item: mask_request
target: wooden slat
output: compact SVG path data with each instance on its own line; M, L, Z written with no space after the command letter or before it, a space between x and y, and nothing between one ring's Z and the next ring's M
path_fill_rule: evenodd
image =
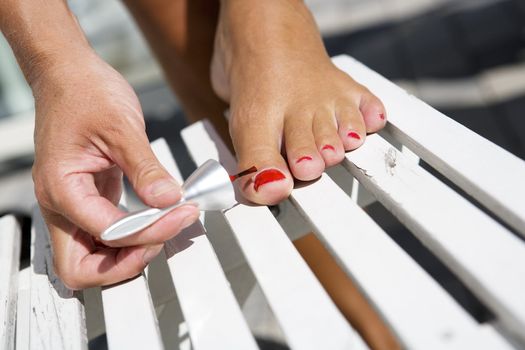
M111 286L103 287L101 291L108 344L110 349L164 349L155 311L149 290L147 281L143 273L138 276L130 280ZM124 193L119 204L125 207L126 201L126 197Z
M18 275L20 256L21 237L20 228L14 216L5 216L0 219L0 348L9 349L14 348L15 322L18 286Z
M226 212L225 216L233 232L279 323L291 348L296 349L345 349L359 346L356 336L307 266L267 207L250 206L239 204ZM183 130L182 135L192 157L198 165L210 158L218 160L233 174L234 168L234 159L208 123L199 122Z
M525 335L522 331L525 327L525 245L521 240L458 194L411 161L405 159L404 155L392 147L378 135L370 135L362 147L346 155L346 159L343 163L360 182L389 210L403 223L431 250L460 277L480 299L486 303L508 329L513 331L524 340Z
M150 296L147 281L142 274L133 279L110 287L106 287L102 289L102 296L108 344L110 349L163 349L163 347L155 311Z
M510 346L497 334L488 332L475 321L414 261L329 177L324 173L319 180L312 184L293 190L291 196L292 201L315 228L318 236L337 259L345 270L351 275L398 336L406 348L415 349L458 349L462 348L477 349L504 349ZM318 200L321 193L323 200Z
M198 350L205 349L257 349L256 343L238 305L217 257L207 237L206 232L202 224L197 222L166 243L165 250L171 275L190 335L193 348ZM153 150L159 160L171 175L182 184L182 177L174 160L168 145L164 139L159 139L152 143Z
M472 196L522 234L525 234L525 188L522 184L525 177L525 162L456 122L419 100L409 95L403 90L347 55L334 58L334 63L341 69L366 86L383 101L387 111L389 123L387 129L401 142Z
M18 296L17 303L16 326L16 344L15 348L18 350L28 350L30 346L30 316L31 312L30 303L30 271L31 267L27 267L19 272L18 279Z
M31 250L30 289L30 349L87 349L87 341L85 325L84 308L82 303L74 292L66 288L54 272L52 256L49 239L49 234L39 209L35 208L33 212L32 238Z

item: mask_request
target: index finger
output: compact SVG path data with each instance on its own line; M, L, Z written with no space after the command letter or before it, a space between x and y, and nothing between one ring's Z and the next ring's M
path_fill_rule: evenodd
M74 224L83 230L98 238L106 228L127 214L101 195L95 185L93 174L87 173L75 173L67 176L64 184L54 194L54 198L61 198L55 202L61 214ZM171 238L198 218L200 212L195 206L187 205L176 209L151 226L132 236L110 242L103 242L107 245L115 247L122 246L153 244L159 244Z

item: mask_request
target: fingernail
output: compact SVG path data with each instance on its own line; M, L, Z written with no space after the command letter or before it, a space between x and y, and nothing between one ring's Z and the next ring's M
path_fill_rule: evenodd
M298 163L299 163L305 160L310 160L314 159L310 156L304 156L300 158L295 162Z
M171 180L159 180L152 185L152 189L151 192L154 197L158 197L172 191L179 191L179 187L177 183L175 181Z
M322 150L330 150L335 151L335 149L332 145L328 145L328 144L324 146L323 145Z
M352 131L348 133L347 136L351 138L353 138L359 140L361 139L360 135L357 133Z
M146 266L148 264L160 253L164 246L165 245L161 244L159 245L155 245L148 247L144 253L143 257L143 261Z
M385 118L385 117L384 113L380 113L379 115L380 119L384 120Z
M200 213L198 213L189 216L183 219L181 223L181 230L182 230L190 226L198 220L200 216Z
M255 191L258 191L259 187L271 182L283 180L286 178L284 174L280 171L276 169L269 169L263 171L256 175L255 179L254 180L254 187Z

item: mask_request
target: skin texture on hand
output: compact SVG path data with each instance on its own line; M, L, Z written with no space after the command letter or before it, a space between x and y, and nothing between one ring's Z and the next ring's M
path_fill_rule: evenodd
M174 211L158 222L135 236L107 243L110 247L99 244L97 238L104 229L126 214L115 206L120 198L123 170L141 200L149 206L162 207L175 203L180 197L180 187L159 163L152 152L145 131L145 125L138 100L132 89L119 74L93 54L87 53L72 64L67 64L48 69L33 86L36 104L35 157L33 172L36 194L51 235L57 272L67 286L73 289L112 283L137 275L161 250L163 242L169 239L198 218L198 209L192 206L186 206ZM83 68L81 72L76 68L81 59Z

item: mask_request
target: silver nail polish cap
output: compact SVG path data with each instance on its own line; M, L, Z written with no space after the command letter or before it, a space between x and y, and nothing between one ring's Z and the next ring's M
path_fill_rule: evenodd
M234 188L230 176L220 163L211 159L205 162L197 169L190 176L184 183L182 187L183 198L187 202L197 204L200 210L207 211L222 210L230 208L236 204Z

